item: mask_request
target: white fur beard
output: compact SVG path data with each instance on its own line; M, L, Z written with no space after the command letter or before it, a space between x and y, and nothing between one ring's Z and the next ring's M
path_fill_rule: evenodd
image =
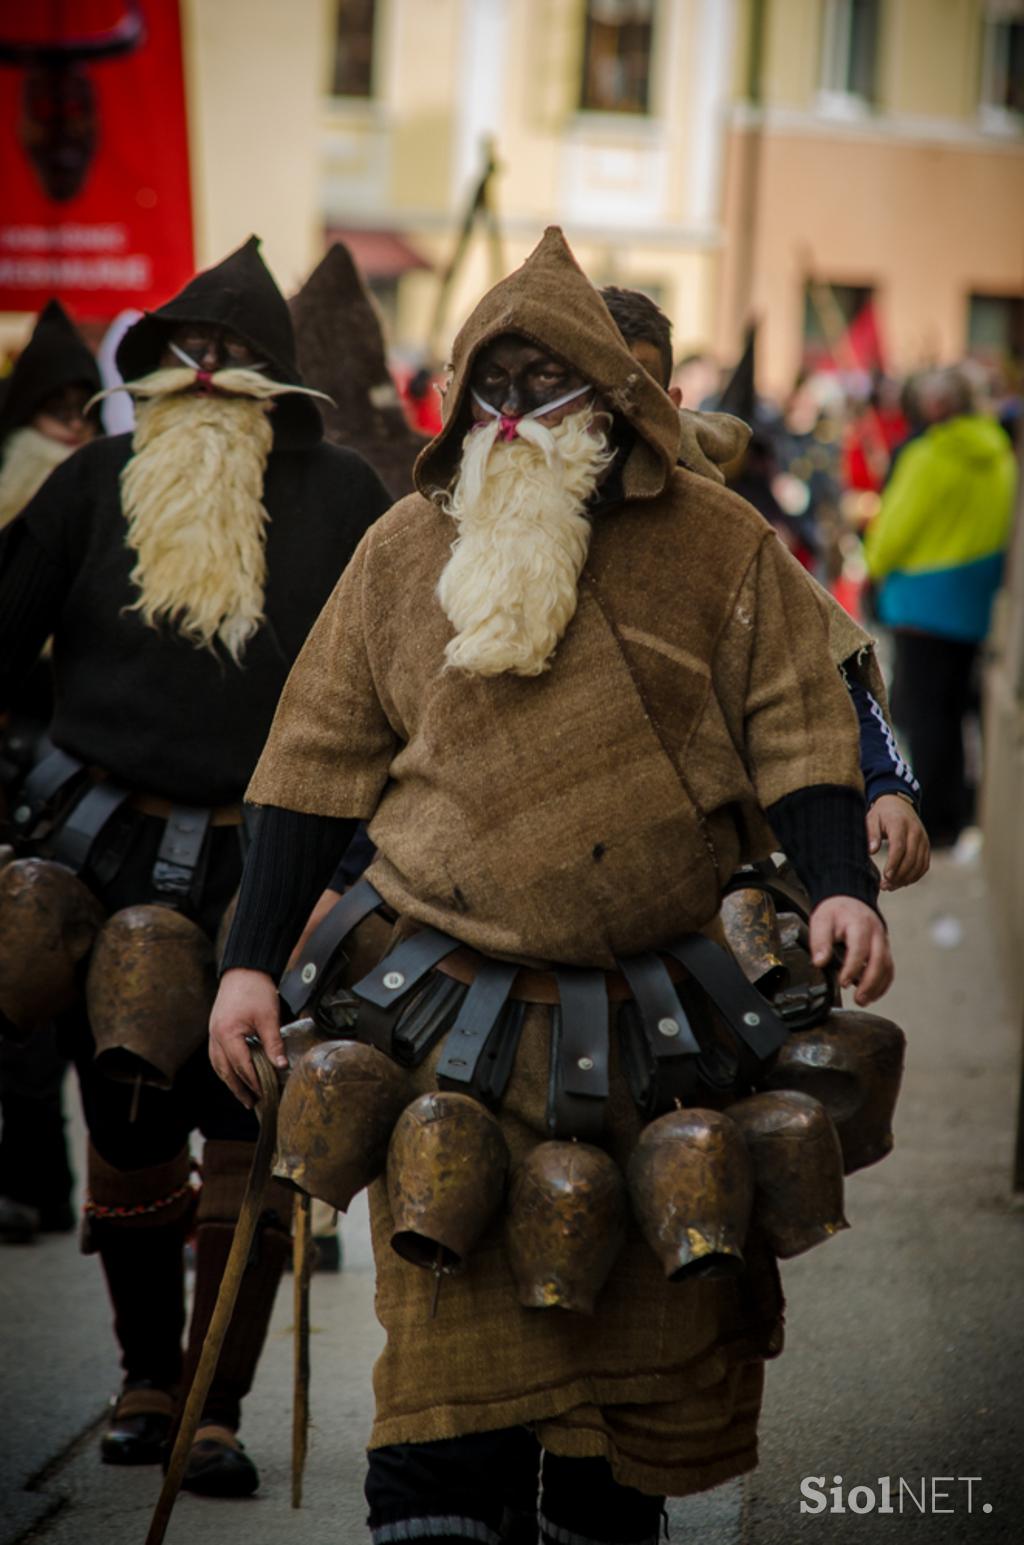
M139 394L133 456L121 474L122 505L128 526L128 543L138 556L131 578L139 593L133 607L151 627L167 621L194 645L212 649L218 640L237 664L247 642L263 622L267 512L262 504L263 478L274 434L265 409L253 397L184 392L179 389L168 395ZM182 372L158 372L141 386Z
M0 473L0 530L16 517L35 494L52 471L70 455L73 448L65 445L31 427L24 427L13 431L8 437Z
M460 530L436 589L441 606L456 632L445 648L446 667L486 676L508 673L529 677L545 671L577 608L578 581L588 554L591 527L584 508L613 457L605 435L593 432L590 407L551 428L523 419L513 441L500 440L497 421L470 432L464 441L462 463L455 484L442 503Z

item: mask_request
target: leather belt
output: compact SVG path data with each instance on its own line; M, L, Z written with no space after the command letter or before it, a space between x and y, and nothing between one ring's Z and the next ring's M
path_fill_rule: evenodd
M211 810L176 805L168 816L152 873L152 881L155 891L175 904L186 901L192 896L207 834L211 823Z
M112 783L105 783L91 788L77 803L54 837L52 851L54 859L78 873L87 865L95 843L111 818L129 799L129 792Z
M369 881L361 880L334 905L307 940L300 960L282 976L278 993L295 1017L301 1017L312 999L320 990L324 971L343 941L381 902L381 898Z
M509 996L516 1001L555 1007L560 1001L556 971L530 967L518 967ZM483 963L490 958L467 946L459 946L437 964L438 970L467 985L472 984ZM629 1001L635 996L629 982L621 970L602 972L608 999L613 1004ZM683 980L688 974L675 960L664 963L672 982Z
M169 821L181 810L187 808L200 808L176 806L169 800L159 796L142 792L131 793L130 802L131 807L145 814ZM203 814L208 816L208 827L242 826L246 820L242 804L234 804L214 807L203 807Z

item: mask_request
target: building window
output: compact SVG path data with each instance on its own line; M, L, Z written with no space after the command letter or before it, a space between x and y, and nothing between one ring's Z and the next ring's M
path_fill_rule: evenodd
M880 365L880 351L874 314L872 287L809 280L805 287L803 334L802 367L807 372L836 368L845 371L870 371Z
M1024 298L1017 296L1003 296L974 294L969 297L968 330L968 350L974 356L989 363L1024 362Z
M820 86L825 99L855 99L865 104L876 101L876 87L880 0L824 0Z
M1019 130L1024 124L1024 6L1009 6L1004 1L997 15L989 14L984 23L980 104L983 121L990 127Z
M375 0L339 0L336 7L334 56L331 86L332 95L346 97L367 98L373 96L373 71Z
M644 114L649 113L650 73L655 0L586 0L581 109L589 111Z

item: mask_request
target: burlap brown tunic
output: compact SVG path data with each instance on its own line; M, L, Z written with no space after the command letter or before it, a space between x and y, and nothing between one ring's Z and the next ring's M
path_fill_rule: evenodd
M741 859L763 855L775 845L763 808L807 785L860 786L856 718L830 657L825 603L761 517L734 495L675 466L680 424L672 403L630 356L599 297L576 266L559 233L549 232L527 265L485 297L457 341L446 428L418 462L418 492L397 504L366 536L294 667L248 797L308 813L367 818L379 853L368 875L396 911L486 952L520 960L610 968L616 956L650 950L715 918L722 885ZM443 1290L437 1320L430 1321L431 1277L391 1253L386 1200L378 1183L372 1195L379 1315L389 1339L376 1373L377 1414L370 1444L423 1440L532 1421L553 1452L607 1455L620 1482L679 1495L737 1475L755 1462L760 1370L733 1285L668 1286L646 1246L633 1234L592 1317L519 1308L497 1232ZM448 483L459 460L468 372L481 346L506 331L521 333L573 363L638 434L624 471L625 501L596 519L577 609L548 672L538 678L472 678L441 670L450 628L434 593L456 532L428 493ZM500 1117L514 1157L545 1135L547 1028L533 1010ZM610 1149L624 1155L634 1138L636 1119L613 1058Z

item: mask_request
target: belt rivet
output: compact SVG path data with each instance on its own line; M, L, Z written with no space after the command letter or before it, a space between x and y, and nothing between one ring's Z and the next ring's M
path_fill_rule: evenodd
M317 973L317 967L314 963L309 962L301 969L301 979L304 984L310 984L315 980Z
M389 971L383 977L383 984L385 988L392 991L397 990L403 986L405 982L405 977L401 972L395 971Z
M665 1017L659 1020L657 1027L660 1033L666 1037L673 1037L679 1034L679 1024L672 1018Z
M590 1057L584 1056L578 1059L577 1065L581 1070L586 1071L592 1070L594 1065L593 1061Z
M743 1021L745 1025L752 1027L758 1026L761 1022L761 1017L758 1013L752 1012L746 1012L743 1017Z

